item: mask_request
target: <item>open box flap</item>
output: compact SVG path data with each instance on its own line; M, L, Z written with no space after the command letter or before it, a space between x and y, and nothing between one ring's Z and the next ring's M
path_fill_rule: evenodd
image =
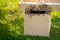
M52 11L60 11L60 5L52 5L50 4L50 5L48 4L48 6L52 8ZM25 10L27 7L29 7L31 4L20 4L19 8L20 7L20 9ZM35 4L35 5L40 5L40 4ZM34 5L33 3L32 5ZM42 4L43 5L43 4ZM47 4L46 5L47 5Z
M21 2L43 2L43 1L47 3L47 2L50 3L60 3L60 0L21 0Z
M52 11L60 11L60 0L21 0L20 4L19 2L20 7L19 5L20 9L24 10L31 5L38 5L36 4L41 5L45 5L43 4L50 6L52 9Z

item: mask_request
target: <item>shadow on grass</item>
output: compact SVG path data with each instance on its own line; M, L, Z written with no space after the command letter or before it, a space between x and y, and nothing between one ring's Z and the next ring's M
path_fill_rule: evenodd
M3 40L8 39L8 35L9 31L8 24L6 24L0 23L0 40Z

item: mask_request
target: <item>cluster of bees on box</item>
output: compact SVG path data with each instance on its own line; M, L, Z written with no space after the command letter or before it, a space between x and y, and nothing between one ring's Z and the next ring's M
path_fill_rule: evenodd
M36 4L38 5L31 5L25 9L25 13L28 14L34 14L32 15L37 14L50 14L51 11L51 7L48 6L44 4L45 5L40 5Z
M32 16L38 15L36 16L41 16L39 15L44 16L46 15L44 14L50 15L51 10L52 8L44 4L45 5L31 5L25 9L25 13L31 20Z

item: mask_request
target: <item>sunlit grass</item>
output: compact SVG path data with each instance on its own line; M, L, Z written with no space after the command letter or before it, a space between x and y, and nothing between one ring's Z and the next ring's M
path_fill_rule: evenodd
M58 16L56 17L60 18L60 11L52 11L51 14L51 18L53 18L54 16Z

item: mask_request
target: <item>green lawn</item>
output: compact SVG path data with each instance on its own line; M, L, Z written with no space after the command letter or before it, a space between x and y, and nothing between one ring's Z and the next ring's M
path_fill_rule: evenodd
M21 0L0 0L0 40L60 40L60 12L53 12L55 11L51 12L51 24L52 22L51 26L50 37L46 37L38 36L28 36L30 35L26 36L23 35L24 31L24 20L23 11L18 8L18 2Z

